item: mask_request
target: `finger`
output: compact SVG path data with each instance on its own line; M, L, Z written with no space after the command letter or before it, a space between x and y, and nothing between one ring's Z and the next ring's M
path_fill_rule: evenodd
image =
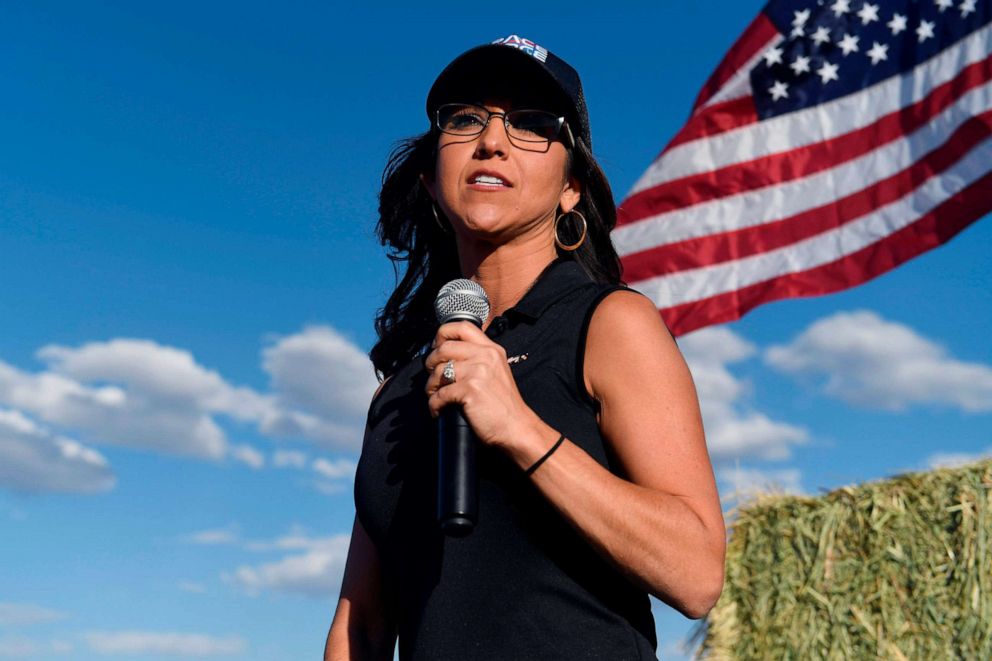
M443 365L449 360L459 361L471 359L478 346L465 341L455 340L447 340L438 346L425 357L424 365L427 370L433 370L438 364Z
M449 405L464 404L463 399L465 395L465 385L455 382L433 391L428 398L428 406L432 417L437 417L442 409Z
M425 391L429 396L438 390L446 388L450 386L457 381L466 381L471 378L476 369L468 362L456 362L453 365L455 373L455 381L447 381L443 376L447 363L441 363L435 366L425 384Z
M448 384L443 377L443 373L447 363L446 362L437 364L431 369L427 380L424 389L428 396L432 395L437 390Z
M471 342L488 344L492 342L479 327L472 323L467 321L456 321L443 324L439 327L435 336L434 341L435 346L440 346L445 340L461 340Z

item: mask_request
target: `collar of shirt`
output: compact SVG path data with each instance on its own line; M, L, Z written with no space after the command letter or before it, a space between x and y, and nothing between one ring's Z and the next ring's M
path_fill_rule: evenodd
M592 281L579 264L572 259L559 257L548 265L538 277L534 284L515 306L505 311L504 317L518 317L531 321L537 320L550 306L574 290L588 284Z

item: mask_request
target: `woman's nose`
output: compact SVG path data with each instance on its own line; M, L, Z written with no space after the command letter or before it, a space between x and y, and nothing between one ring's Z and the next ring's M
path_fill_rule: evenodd
M491 116L488 123L479 136L478 141L477 150L480 154L493 155L504 155L508 152L509 142L503 115L496 113Z

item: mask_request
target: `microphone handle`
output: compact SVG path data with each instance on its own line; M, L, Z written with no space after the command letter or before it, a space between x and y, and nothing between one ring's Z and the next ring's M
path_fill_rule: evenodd
M444 533L454 537L464 537L472 531L478 519L478 476L476 462L477 441L460 405L453 404L441 409L438 420L438 521Z

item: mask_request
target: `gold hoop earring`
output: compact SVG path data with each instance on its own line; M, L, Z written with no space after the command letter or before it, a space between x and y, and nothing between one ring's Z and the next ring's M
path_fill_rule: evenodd
M449 234L453 231L450 228L445 226L441 221L438 213L436 203L432 201L431 204L432 211L436 222L439 227L444 233Z
M565 251L571 252L579 248L584 242L587 232L587 223L584 216L581 212L574 210L561 214L556 218L554 226L554 238L556 246ZM559 237L559 224L562 218L572 214L576 215L581 220L582 224L581 236L575 244L567 245L562 242Z

